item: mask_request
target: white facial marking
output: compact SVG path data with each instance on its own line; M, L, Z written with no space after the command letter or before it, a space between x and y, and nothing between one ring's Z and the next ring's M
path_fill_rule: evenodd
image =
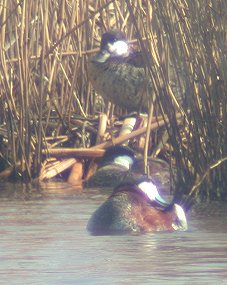
M157 188L152 182L145 181L141 183L138 186L147 196L151 201L154 201L157 196L159 196Z
M128 53L128 44L126 42L122 41L117 41L112 44L114 45L109 46L109 48L110 52L114 53L120 56Z
M114 163L124 166L128 169L130 169L131 166L133 162L132 158L128 156L124 155L123 156L119 156L114 159Z

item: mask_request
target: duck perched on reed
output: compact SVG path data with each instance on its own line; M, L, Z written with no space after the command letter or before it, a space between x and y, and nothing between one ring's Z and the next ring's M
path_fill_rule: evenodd
M127 43L125 35L121 32L115 30L104 33L101 40L100 51L90 59L88 67L88 72L90 80L95 90L105 99L121 107L126 109L130 112L137 111L147 111L149 103L152 99L151 94L147 94L146 89L149 84L145 72L145 63L141 52L136 51L131 45Z
M168 231L187 230L187 220L183 209L180 205L172 203L172 204L167 203L159 194L157 189L151 180L144 178L145 179L140 179L136 182L129 183L129 182L121 184L115 188L110 196L93 214L88 222L87 229L92 235L119 234L130 232L141 232L139 233L162 231Z

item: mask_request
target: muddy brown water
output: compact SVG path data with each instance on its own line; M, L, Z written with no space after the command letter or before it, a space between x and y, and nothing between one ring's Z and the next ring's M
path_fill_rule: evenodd
M227 284L227 204L214 203L209 206L204 205L203 209L194 210L188 215L189 230L185 232L145 234L141 235L103 236L92 236L87 233L86 228L87 221L94 210L105 200L108 195L105 191L96 189L87 190L80 194L73 186L64 183L48 183L39 188L26 189L24 186L12 184L0 184L0 284L27 284L31 285L46 284L60 285L75 284L170 284Z

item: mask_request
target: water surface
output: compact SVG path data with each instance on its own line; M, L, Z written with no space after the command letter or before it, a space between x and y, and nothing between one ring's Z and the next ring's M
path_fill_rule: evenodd
M43 284L98 284L175 284L227 284L227 204L216 204L192 211L189 216L189 230L185 232L145 234L141 235L136 234L117 236L90 236L86 230L87 221L94 210L109 196L101 190L87 190L82 193L66 183L44 184L41 188L34 187L30 189L20 185L8 184L1 184L0 191L0 284Z

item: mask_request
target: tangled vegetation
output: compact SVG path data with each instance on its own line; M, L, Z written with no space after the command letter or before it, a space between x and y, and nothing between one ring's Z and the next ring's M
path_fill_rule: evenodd
M87 148L98 142L97 137L100 110L104 111L109 119L122 114L122 110L103 105L99 97L92 89L87 76L87 62L90 55L97 51L102 33L110 29L116 28L124 31L130 41L136 42L142 51L149 51L147 74L153 83L158 105L164 120L171 155L170 164L173 160L176 171L176 194L213 199L227 197L227 123L227 46L226 37L227 15L227 2L222 0L170 0L166 1L150 0L141 1L95 0L40 0L36 1L16 0L2 0L0 6L0 39L1 43L0 56L0 142L1 171L10 167L16 175L21 175L26 182L39 176L46 157L46 150L58 146L65 147L70 146ZM155 146L148 150L149 155L156 155ZM179 125L179 114L182 119ZM148 129L147 135L153 131Z

